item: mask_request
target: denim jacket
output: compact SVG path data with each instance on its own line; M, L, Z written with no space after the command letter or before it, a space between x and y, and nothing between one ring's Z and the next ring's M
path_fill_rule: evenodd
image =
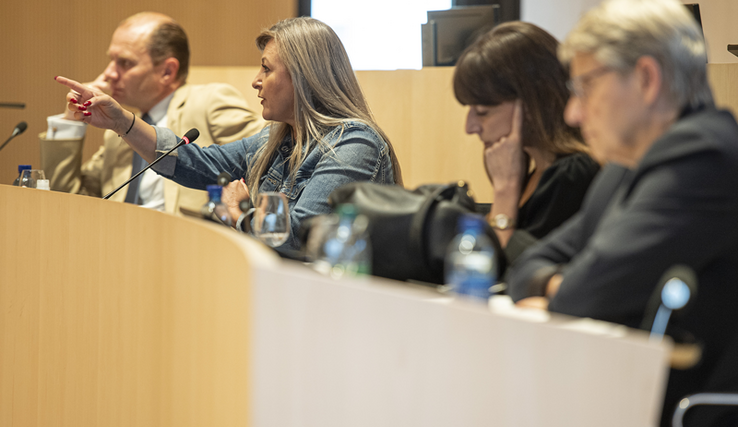
M284 193L289 201L291 232L289 240L277 250L298 250L300 244L296 236L301 222L310 217L331 212L328 202L328 195L336 188L344 184L357 181L366 181L393 185L394 179L388 144L372 129L361 122L349 121L329 132L324 139L332 149L319 145L312 149L297 172L294 184L290 180L288 159L292 150L292 139L287 136L274 157L267 173L260 178L259 192L273 191ZM254 136L220 146L212 145L204 148L192 143L179 148L171 155L159 162L154 168L160 174L184 186L204 190L207 185L216 183L217 176L224 171L229 172L233 179L246 178L254 162L256 153L268 140L270 126ZM157 127L157 152L163 153L178 143L179 139L169 129Z

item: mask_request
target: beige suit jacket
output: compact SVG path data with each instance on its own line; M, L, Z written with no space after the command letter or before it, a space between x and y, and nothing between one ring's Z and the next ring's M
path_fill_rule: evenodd
M206 146L215 143L220 145L250 136L261 130L265 122L250 109L240 93L233 87L226 84L212 83L205 85L185 85L176 90L167 111L167 126L178 135L182 135L191 128L196 128L201 132L196 144ZM131 177L133 150L112 131L105 131L103 144L90 160L82 164L83 139L71 140L48 140L45 133L40 134L41 165L50 181L51 190L101 197L118 187ZM198 210L207 200L207 192L182 187L170 180L165 180L165 210L169 213L179 214L180 207ZM122 189L110 198L116 201L125 201L126 189Z

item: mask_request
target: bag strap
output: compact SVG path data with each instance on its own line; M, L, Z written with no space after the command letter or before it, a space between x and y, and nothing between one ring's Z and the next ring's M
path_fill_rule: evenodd
M444 200L450 200L453 196L459 186L458 184L450 184L445 186L441 186L427 197L416 214L414 214L410 225L409 236L409 243L408 248L411 256L419 265L423 265L426 269L430 269L427 255L425 249L425 237L423 233L429 214L437 204Z

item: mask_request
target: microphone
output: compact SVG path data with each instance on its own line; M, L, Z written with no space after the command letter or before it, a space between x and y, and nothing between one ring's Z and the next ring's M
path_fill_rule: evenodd
M27 123L24 121L18 124L14 129L10 137L4 142L2 146L0 146L0 150L2 150L12 139L21 134L27 129Z
M7 108L24 109L25 107L25 103L0 103L0 108Z
M222 172L218 175L217 180L217 184L222 187L226 186L230 183L232 179L231 175L227 172Z
M648 304L647 315L644 319L642 325L643 329L647 329L650 323L651 328L650 340L655 341L661 340L666 331L668 323L672 313L683 310L694 297L697 291L697 281L696 274L692 268L682 265L675 265L668 269L661 278L657 287Z
M144 168L120 186L114 190L103 197L104 201L108 199L117 192L121 189L126 186L132 181L140 176L144 172L152 167L162 159L171 153L176 149L183 145L185 145L195 141L199 136L199 131L195 127L187 131L179 143L162 155L161 155L151 163Z

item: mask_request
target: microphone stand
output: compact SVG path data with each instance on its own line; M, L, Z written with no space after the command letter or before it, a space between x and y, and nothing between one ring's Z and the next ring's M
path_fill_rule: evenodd
M17 125L10 137L0 146L0 150L1 150L13 139L24 132L26 128L24 127L21 129L19 129L19 125L18 127ZM21 124L25 126L25 122L22 122Z
M183 138L180 142L171 149L159 157L128 180L120 186L114 190L103 197L104 201L108 199L143 173L152 167L157 163L163 158L171 153L176 149L183 145L190 143L189 138Z

